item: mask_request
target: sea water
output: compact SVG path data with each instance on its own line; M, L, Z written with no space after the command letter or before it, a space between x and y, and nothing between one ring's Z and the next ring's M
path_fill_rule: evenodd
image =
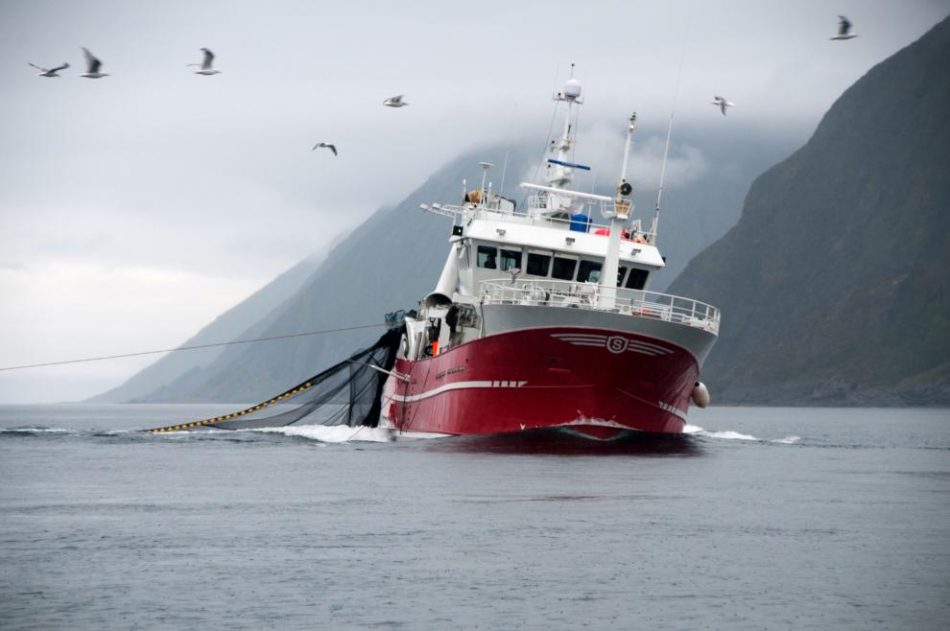
M59 405L0 407L0 627L14 629L272 629L357 628L428 629L695 629L944 629L950 627L950 413L946 410L741 408L693 410L686 436L600 445L526 436L490 439L457 438L393 442L380 430L305 426L266 431L199 431L150 436L142 428L222 414L229 406Z

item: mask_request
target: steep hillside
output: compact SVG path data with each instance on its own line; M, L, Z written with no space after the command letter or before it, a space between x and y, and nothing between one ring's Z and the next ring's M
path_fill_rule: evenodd
M694 259L669 289L673 293L699 298L723 308L721 339L706 364L704 375L718 401L775 404L950 404L950 164L950 21L944 21L915 43L873 68L837 100L804 147L757 179L748 193L740 221L727 235Z
M237 305L222 314L181 345L195 346L237 339L250 327L266 319L274 309L299 290L302 285L320 265L322 257L314 256L300 262ZM225 347L214 347L169 354L135 375L120 386L92 398L89 402L103 403L136 401L153 393L159 388L179 380L186 382L198 371L212 362L224 352Z

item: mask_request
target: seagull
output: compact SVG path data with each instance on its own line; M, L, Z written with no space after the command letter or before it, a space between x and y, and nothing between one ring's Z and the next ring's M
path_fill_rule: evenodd
M733 103L728 101L723 97L719 96L715 96L713 101L710 103L719 107L721 112L725 117L727 108L736 105Z
M406 106L409 104L403 101L404 95L398 95L386 99L383 103L384 106L397 108Z
M849 40L858 36L855 34L850 34L850 30L852 26L851 22L843 15L839 15L838 34L830 39L833 40Z
M27 64L41 71L37 76L48 77L59 77L58 71L66 69L71 66L66 62L65 62L60 66L48 69L47 68L43 68L30 62Z
M332 152L334 156L337 156L338 154L337 150L334 144L323 142L319 142L313 147L312 151L321 148L328 148Z
M105 73L101 73L100 69L103 63L93 55L87 48L83 47L82 49L84 53L87 65L87 72L80 75L82 77L96 79L104 77L109 75Z
M193 73L197 74L209 76L222 72L211 67L215 56L209 49L203 47L203 48L198 49L204 53L204 57L201 64L188 64L188 66L200 66L200 69Z

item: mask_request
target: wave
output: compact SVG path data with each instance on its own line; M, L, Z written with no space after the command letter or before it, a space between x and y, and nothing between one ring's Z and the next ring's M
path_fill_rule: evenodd
M787 444L789 445L798 443L801 439L801 437L793 435L791 435L784 438L772 440L771 442L779 444Z
M322 444L371 443L391 443L395 438L391 430L383 428L315 425L291 425L282 427L235 430L201 429L152 434L143 429L84 429L40 426L26 427L0 428L0 438L19 439L83 439L115 441L211 441L244 442L252 443L256 440L278 440L282 437L311 440ZM801 437L795 435L769 440L731 430L712 431L696 425L687 424L682 432L687 435L709 439L794 445L799 443Z
M683 433L686 434L722 440L735 440L757 442L765 442L789 445L796 444L801 440L801 436L790 435L783 438L770 440L762 439L752 435L746 434L731 430L714 431L710 431L696 425L687 424L684 428Z
M0 428L0 434L21 435L33 435L56 434L78 434L81 430L70 428L41 427L26 427Z
M208 441L249 442L278 439L282 437L302 438L319 442L335 444L354 442L392 442L392 436L389 430L379 428L363 427L307 425L269 428L262 428L232 431L207 428L153 434L144 429L102 429L35 426L0 428L0 439L35 439L122 440L135 442L144 441Z
M263 428L237 431L270 434L281 434L286 436L299 437L318 441L324 443L373 442L391 442L393 438L392 433L387 429L362 426L358 427L352 427L344 425L337 426L311 425L290 426L271 428Z
M719 431L709 431L697 425L686 424L683 430L684 434L729 440L736 440L759 441L757 437L729 430Z

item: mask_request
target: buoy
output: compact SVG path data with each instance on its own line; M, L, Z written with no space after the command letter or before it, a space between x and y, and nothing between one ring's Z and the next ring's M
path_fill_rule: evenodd
M691 399L695 405L701 408L706 408L710 402L710 394L708 388L701 382L697 381L691 394Z

